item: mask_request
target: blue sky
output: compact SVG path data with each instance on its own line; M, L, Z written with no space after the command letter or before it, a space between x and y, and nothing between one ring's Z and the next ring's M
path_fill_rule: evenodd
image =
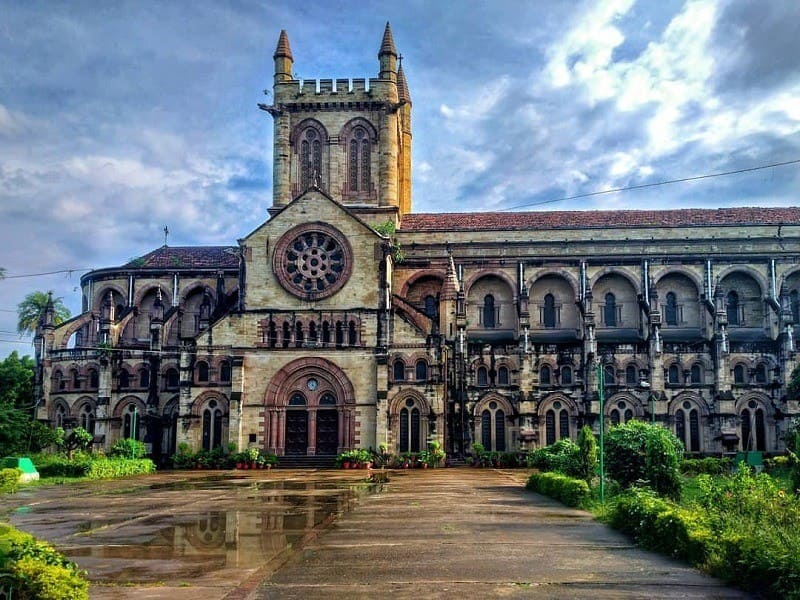
M413 209L418 212L495 210L526 204L538 209L649 208L798 205L800 166L794 165L691 183L535 206L546 201L589 192L800 159L800 35L800 4L796 0L634 1L411 0L406 2L330 1L57 2L0 0L0 233L4 241L0 262L10 277L71 268L75 273L5 279L0 289L0 357L15 349L30 353L30 344L14 335L15 307L28 291L53 289L75 313L79 308L78 282L83 269L117 265L163 244L162 227L170 226L170 245L230 244L264 220L271 201L272 124L269 116L255 107L272 84L272 56L280 29L287 29L299 78L374 77L384 23L390 20L413 100Z

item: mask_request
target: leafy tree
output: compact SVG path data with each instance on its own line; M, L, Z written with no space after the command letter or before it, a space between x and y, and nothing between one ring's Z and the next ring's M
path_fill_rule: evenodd
M26 412L6 403L0 403L0 457L17 454L25 449L27 445L27 440L28 428L30 421L30 417Z
M25 296L22 302L18 303L17 310L18 316L17 329L20 334L33 333L35 330L41 316L44 312L48 302L48 292L34 291ZM57 325L65 321L70 318L70 312L65 306L61 297L53 298L54 316L54 324Z
M58 437L57 444L61 449L67 453L68 458L72 459L72 453L76 450L86 451L89 450L93 441L93 435L82 427L77 427L67 434L60 428L56 429Z
M800 398L800 364L798 364L793 370L790 376L790 380L787 387L787 399L792 400L796 400Z
M26 355L20 358L16 350L0 362L0 403L9 405L18 408L31 408L33 396L33 381L35 365L33 359Z
M613 427L607 433L605 439L605 459L608 475L624 487L628 487L636 483L644 483L660 494L676 499L680 497L681 479L679 466L683 455L683 447L680 441L669 431L663 427L638 421L631 421L625 424Z

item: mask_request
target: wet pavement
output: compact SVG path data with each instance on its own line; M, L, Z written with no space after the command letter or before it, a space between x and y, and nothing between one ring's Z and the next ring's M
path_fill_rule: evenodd
M89 572L92 598L168 598L172 600L279 598L410 598L491 597L518 598L742 598L749 597L675 561L633 547L626 538L592 520L591 516L522 489L525 472L462 468L390 472L389 484L367 485L364 471L325 471L189 472L160 474L128 480L30 488L0 499L0 509L15 526L48 540Z

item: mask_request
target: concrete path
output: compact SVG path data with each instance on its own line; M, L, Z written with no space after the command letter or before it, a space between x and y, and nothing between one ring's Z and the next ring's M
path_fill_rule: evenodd
M253 590L242 588L230 598L489 598L746 598L750 597L680 563L634 547L625 537L594 521L588 513L566 508L554 501L523 489L524 474L518 471L502 471L463 468L392 473L385 493L365 497L326 533L315 538Z

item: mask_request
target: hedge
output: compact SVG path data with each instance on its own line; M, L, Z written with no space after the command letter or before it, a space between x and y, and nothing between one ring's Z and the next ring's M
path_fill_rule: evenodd
M588 484L584 480L571 478L565 475L555 472L533 473L528 480L525 488L553 498L571 507L577 507L586 503L591 498L591 492Z
M642 488L633 488L616 497L609 510L608 517L611 526L632 536L637 544L647 549L656 551L700 565L705 563L707 556L707 545L711 532L701 512L678 506L674 503L658 496L653 490Z
M17 468L5 468L0 470L0 494L14 493L17 489L19 484L20 472Z
M13 590L15 600L88 600L88 583L83 572L46 542L36 540L33 536L15 529L9 525L0 525L0 570L7 572L10 576L10 586Z
M733 465L732 459L728 458L721 458L707 457L700 459L685 459L681 461L680 468L682 474L689 475L697 475L702 474L717 475L721 475L730 473Z
M84 477L90 479L103 479L118 478L155 472L155 464L149 459L95 458L87 458L71 461L65 458L55 458L37 466L41 477Z

